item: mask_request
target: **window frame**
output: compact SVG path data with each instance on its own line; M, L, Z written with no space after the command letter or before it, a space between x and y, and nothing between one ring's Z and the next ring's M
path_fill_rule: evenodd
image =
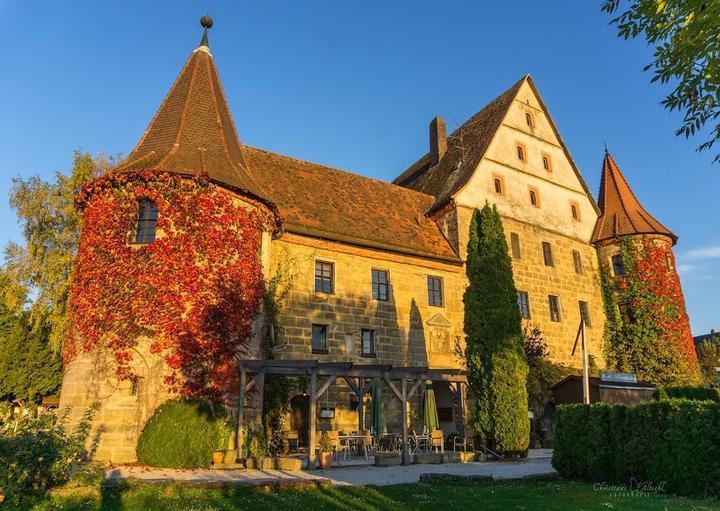
M331 261L316 259L314 263L314 290L316 293L331 294L335 294L335 263ZM320 271L324 272L323 266L327 265L330 269L330 273L329 277L322 275L318 275L318 267L320 264ZM322 283L329 279L330 285L330 290L327 292L322 284L318 290L319 278L321 283Z
M518 160L527 163L528 159L528 154L527 147L523 143L515 141L517 142L515 143L516 149L516 156Z
M528 110L525 110L525 118L526 124L529 128L534 129L536 126L535 122L535 118L532 112Z
M581 319L584 323L586 328L592 328L592 321L589 306L589 302L584 300L578 300L579 313Z
M581 275L585 273L583 264L582 260L582 256L579 250L575 249L572 249L573 261L576 274Z
M328 325L320 323L313 323L311 326L311 352L314 354L328 354ZM316 348L315 343L315 333L316 327L322 328L323 333L324 347L322 348Z
M579 204L577 201L571 200L570 203L571 218L575 221L580 222L582 218L580 210Z
M511 254L513 259L522 259L522 252L519 235L516 233L512 232L510 233L511 243Z
M373 300L380 301L390 301L390 292L389 271L387 270L376 268L371 268L371 295ZM376 273L379 277L380 274L384 274L385 282L376 281L375 279ZM381 299L381 290L384 285L385 297ZM377 292L375 291L377 286Z
M428 301L428 305L434 307L444 307L444 283L443 278L438 276L432 275L427 275L427 283ZM431 287L431 282L439 282L439 288ZM439 304L434 302L439 294Z
M376 358L375 329L364 329L366 328L360 330L360 353L362 357L371 358ZM365 351L364 336L365 334L369 334L369 339L370 351Z
M546 241L541 241L542 246L543 262L546 267L555 267L555 260L551 243Z
M149 198L143 197L136 200L138 206L133 237L133 244L138 245L147 245L155 241L157 237L157 226L159 219L159 209L156 202Z
M534 186L529 185L528 188L530 203L533 207L540 208L541 206L540 193L538 188ZM535 201L533 204L533 195L535 197Z
M550 154L542 151L541 155L541 159L542 165L544 170L548 172L553 172L553 168L552 159ZM546 164L547 162L547 166L546 168Z
M611 266L613 270L613 275L616 277L621 277L625 275L624 262L621 254L618 253L611 256L610 260ZM618 268L621 270L618 272Z
M529 293L526 291L517 290L517 302L520 310L521 318L527 320L531 319L530 303L529 298Z
M561 308L560 299L558 295L549 294L548 296L549 318L551 322L562 322L562 312Z
M498 174L492 173L492 189L495 195L505 196L505 182L504 177ZM500 192L497 191L497 185L498 181L500 185Z

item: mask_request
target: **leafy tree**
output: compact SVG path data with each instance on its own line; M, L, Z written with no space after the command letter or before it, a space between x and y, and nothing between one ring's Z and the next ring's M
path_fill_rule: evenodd
M94 158L88 154L76 151L73 157L73 165L69 177L57 171L53 181L44 181L38 175L28 179L14 178L9 202L22 224L25 246L10 242L6 248L6 271L11 284L4 289L13 307L22 306L25 295L22 291L28 288L31 292L30 320L35 331L45 326L48 330L51 348L58 351L64 342L69 279L80 233L81 213L74 207L74 200L84 185L108 166L109 160L101 156Z
M682 112L684 116L682 125L675 133L687 137L697 133L708 122L713 123L710 138L701 144L697 150L710 149L720 138L720 106L720 2L705 0L605 0L601 8L609 14L616 13L622 5L624 10L610 21L618 28L619 36L628 39L643 35L649 45L655 45L654 60L644 68L654 72L652 82L673 83L676 87L661 103L665 108ZM714 159L720 162L720 153Z
M495 449L503 453L517 454L527 450L529 438L528 399L525 385L528 369L523 348L520 313L517 304L517 292L514 284L512 270L502 223L496 208L486 205L481 211L475 211L471 220L466 267L469 284L464 295L465 312L466 356L469 382L477 397L472 421L477 432Z
M716 368L720 367L720 335L716 334L704 341L698 348L698 357L702 374L706 384L713 385L718 385L718 373Z

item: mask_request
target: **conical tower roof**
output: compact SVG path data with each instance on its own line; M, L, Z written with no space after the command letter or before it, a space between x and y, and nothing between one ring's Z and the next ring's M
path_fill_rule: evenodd
M125 172L143 170L156 170L188 175L207 173L213 181L261 199L267 198L263 190L249 174L246 160L222 88L214 60L207 45L207 25L201 44L191 55L139 142L127 158L116 167L115 172Z
M593 243L628 235L647 234L655 234L667 236L672 239L674 245L678 237L645 210L632 191L612 156L606 151L604 159L598 204L601 212L594 230L592 239Z

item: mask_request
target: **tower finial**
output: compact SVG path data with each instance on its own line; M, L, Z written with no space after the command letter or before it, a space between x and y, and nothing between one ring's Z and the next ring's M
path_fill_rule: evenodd
M207 34L209 29L213 26L213 21L207 13L200 18L200 23L204 28L204 33L200 43L200 47L201 46L209 47Z
M605 155L606 154L608 154L609 150L608 152L608 147L606 142L604 142Z

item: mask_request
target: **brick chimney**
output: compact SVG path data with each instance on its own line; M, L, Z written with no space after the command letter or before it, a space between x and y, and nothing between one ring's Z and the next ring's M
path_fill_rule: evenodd
M429 153L432 165L436 165L444 155L447 149L447 144L446 127L444 119L438 116L432 120L429 127L430 149Z

